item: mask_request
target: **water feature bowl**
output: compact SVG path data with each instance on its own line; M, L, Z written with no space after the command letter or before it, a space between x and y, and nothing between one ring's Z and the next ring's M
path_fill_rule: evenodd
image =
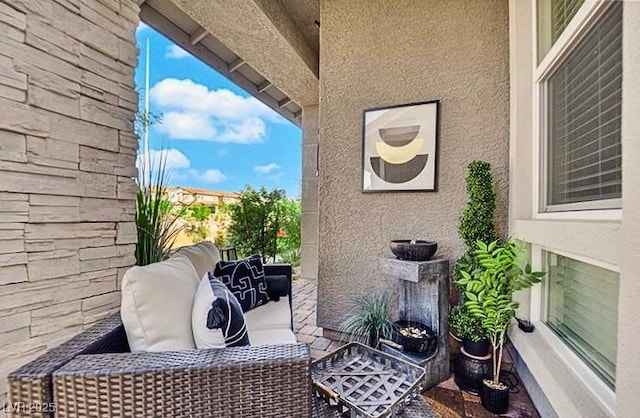
M425 261L430 260L437 250L437 242L433 241L417 240L392 240L390 243L390 247L393 254L399 259L411 261Z

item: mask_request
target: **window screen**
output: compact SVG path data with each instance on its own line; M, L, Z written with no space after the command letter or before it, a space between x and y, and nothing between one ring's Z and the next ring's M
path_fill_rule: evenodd
M619 274L612 271L552 253L546 253L548 274L545 284L547 295L546 324L553 330L610 386L614 388L616 365Z
M597 201L620 198L622 185L621 164L621 143L620 139L621 119L622 43L622 2L616 2L580 42L548 80L548 127L547 206ZM589 208L600 208L597 203Z

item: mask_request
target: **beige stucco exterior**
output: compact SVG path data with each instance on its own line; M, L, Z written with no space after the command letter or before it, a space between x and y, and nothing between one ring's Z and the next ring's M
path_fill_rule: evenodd
M450 2L435 1L385 1L361 2L332 0L321 2L319 213L318 326L336 330L350 311L350 299L388 286L378 267L379 258L390 255L389 240L402 238L433 239L439 243L439 257L454 258L465 250L457 234L458 218L466 201L465 174L468 163L479 158L492 162L496 177L499 199L498 224L505 233L508 177L508 3L504 1L479 2L474 0ZM441 100L438 189L435 193L362 193L362 111L368 108L421 101Z
M138 55L134 35L138 22L137 2L126 0L111 2L71 2L3 0L0 5L0 402L5 399L7 373L64 341L118 308L120 303L119 284L125 269L133 264L136 235L134 220L136 188L134 182L137 141L132 128L138 100L133 77Z

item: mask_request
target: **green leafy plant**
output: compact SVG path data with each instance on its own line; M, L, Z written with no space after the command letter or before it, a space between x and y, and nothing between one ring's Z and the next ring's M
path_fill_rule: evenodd
M205 205L192 205L186 208L184 218L189 222L186 226L186 233L195 244L206 240L209 235L210 231L208 224L212 211L210 207Z
M464 303L459 303L452 308L449 316L450 330L454 336L460 339L468 339L474 342L479 342L487 339L482 322L479 318L469 312Z
M281 228L277 235L277 253L280 260L279 261L295 265L299 265L301 252L301 204L300 200L290 199L286 198L281 201Z
M512 298L514 292L530 287L536 283L540 282L545 273L532 271L531 266L526 264L525 269L521 268L527 255L525 247L510 240L501 245L497 240L487 244L478 240L474 253L480 267L472 272L462 271L458 284L464 288L465 300L465 305L469 312L481 320L482 326L492 345L493 351L493 368L494 372L492 383L495 387L502 387L499 378L506 333L515 315L519 304Z
M281 227L280 202L285 196L285 191L278 190L267 191L264 186L257 190L248 185L245 190L240 194L239 201L228 206L231 219L229 227L229 240L236 249L239 256L245 257L254 254L258 254L262 257L264 262L274 261L277 253L277 235Z
M496 205L496 194L494 188L490 162L475 160L469 163L466 180L466 188L468 195L468 201L464 210L459 220L459 234L466 244L468 249L474 248L477 241L494 242L497 238L494 226L494 216Z
M494 224L494 217L496 205L496 197L490 163L480 160L474 160L468 166L466 180L466 188L468 196L468 200L459 220L458 229L459 234L467 246L467 252L456 261L453 274L455 283L461 278L461 271L472 272L479 267L473 250L477 241L490 242L497 240Z
M389 310L391 297L388 292L374 293L365 295L354 300L354 313L341 323L339 330L343 335L347 336L353 341L357 341L375 347L380 338L389 339L391 336L393 324L390 318L390 312Z
M166 154L162 152L158 162L158 167L145 167L148 165L143 163L139 169L138 187L135 219L137 231L137 241L135 253L137 265L141 266L146 265L166 259L181 229L178 225L180 214L166 198L167 194L167 183L168 177L166 167Z

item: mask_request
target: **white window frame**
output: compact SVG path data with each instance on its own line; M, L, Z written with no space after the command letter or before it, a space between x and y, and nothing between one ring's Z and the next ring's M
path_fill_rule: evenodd
M603 379L594 372L581 357L577 354L544 322L543 309L547 302L547 297L544 293L542 283L538 283L531 288L530 297L530 321L535 325L536 330L560 358L564 359L569 368L584 382L594 397L614 415L616 397L615 392L605 383ZM531 244L531 264L533 269L539 271L545 271L547 266L544 257L545 251L620 273L619 266L602 261L588 258L559 249ZM547 280L546 276L543 280Z
M600 18L614 3L601 0L586 0L538 65L538 30L537 11L532 13L534 34L533 39L533 74L534 80L533 91L534 109L533 130L533 179L534 191L532 213L533 219L574 219L597 220L622 220L622 198L557 205L547 205L547 198L547 161L548 128L547 123L547 82L549 78Z

